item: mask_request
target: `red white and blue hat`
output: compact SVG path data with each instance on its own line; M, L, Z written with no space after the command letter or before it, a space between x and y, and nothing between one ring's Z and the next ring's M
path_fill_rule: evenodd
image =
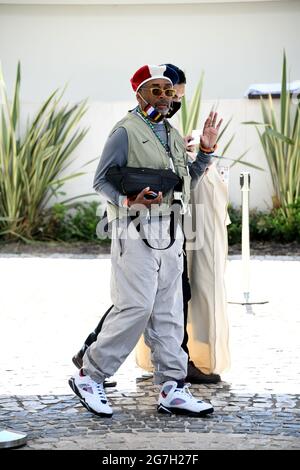
M133 89L136 93L141 86L150 80L157 79L164 79L169 80L172 86L177 83L179 79L178 75L177 75L176 71L167 65L144 65L135 72L133 76L130 80Z

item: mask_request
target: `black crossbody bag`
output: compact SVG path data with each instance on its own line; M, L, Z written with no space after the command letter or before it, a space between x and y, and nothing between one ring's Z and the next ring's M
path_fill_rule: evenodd
M117 165L112 167L107 171L106 176L107 180L122 194L128 196L134 196L141 192L144 188L149 187L153 191L157 193L161 191L164 195L172 189L181 191L181 179L170 169L134 168L136 167L121 167Z
M144 188L148 187L156 193L161 192L165 194L171 190L182 192L182 180L170 169L134 168L136 167L121 167L117 165L110 167L106 174L106 178L120 193L129 197L138 195ZM128 215L134 224L144 243L151 249L164 250L168 249L174 244L176 235L176 230L181 208L181 202L174 199L170 216L170 226L169 230L170 236L170 241L167 247L163 248L156 248L151 246L147 239L142 225L139 221L139 212L135 215Z

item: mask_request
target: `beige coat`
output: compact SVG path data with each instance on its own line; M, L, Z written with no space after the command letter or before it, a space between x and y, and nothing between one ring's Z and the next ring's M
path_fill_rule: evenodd
M188 344L191 360L206 373L216 372L220 373L229 368L230 364L229 339L229 329L228 325L226 293L224 279L228 249L227 240L227 226L230 221L227 213L228 195L227 185L222 181L214 164L191 193L191 204L203 204L204 212L204 243L201 249L187 252L189 273L191 286L192 298L189 304L188 326L189 340ZM150 355L149 349L145 345L142 337L136 348L136 359L139 366L147 370L152 370Z

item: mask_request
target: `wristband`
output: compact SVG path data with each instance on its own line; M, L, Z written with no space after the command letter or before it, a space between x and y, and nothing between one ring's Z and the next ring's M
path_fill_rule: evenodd
M214 153L217 148L217 144L216 144L211 148L205 148L201 146L203 145L199 144L199 150L202 152L207 154Z

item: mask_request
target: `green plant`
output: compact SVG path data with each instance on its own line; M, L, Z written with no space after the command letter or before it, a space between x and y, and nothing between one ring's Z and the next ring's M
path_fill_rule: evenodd
M273 208L281 208L283 215L288 217L292 206L300 196L300 121L299 117L300 111L300 103L293 105L287 85L286 62L286 56L284 51L283 58L279 122L274 109L273 99L270 94L268 100L268 105L261 97L261 107L263 122L246 122L245 124L255 125L267 161L271 176L274 190L273 203ZM259 130L258 126L264 126L264 131Z
M68 242L78 241L101 242L104 242L97 237L96 228L99 221L98 211L99 203L95 201L90 202L76 203L71 206L67 207L63 204L54 204L44 215L40 222L39 231L36 235L37 238L45 240L54 240Z
M277 208L268 213L255 210L251 210L249 219L250 239L253 241L267 241L283 243L292 242L300 242L300 198L293 204L289 205L289 215L288 217L283 213L281 209ZM228 240L230 245L241 242L242 218L241 210L229 206L228 210L231 221L231 223L228 227Z
M228 238L228 243L229 245L236 244L241 242L242 220L241 210L236 209L231 206L229 203L228 208L228 212L230 219L231 223L229 224L227 228Z
M84 102L70 106L60 104L64 92L59 95L57 90L53 92L40 108L32 122L22 135L19 129L20 113L20 96L21 70L20 63L18 63L14 92L12 102L9 101L1 69L0 70L0 85L2 98L0 120L1 133L0 138L0 164L1 168L0 177L0 234L6 238L21 238L26 240L31 239L38 227L40 215L43 211L51 197L58 194L60 189L67 180L81 175L84 173L76 173L66 176L60 176L70 164L70 155L86 135L87 130L74 130L86 111L86 103Z
M202 72L198 83L195 90L192 99L189 105L185 96L182 97L181 106L180 123L182 136L186 136L191 134L192 130L197 129L199 121L200 111L201 107L202 87L203 89L204 72Z

